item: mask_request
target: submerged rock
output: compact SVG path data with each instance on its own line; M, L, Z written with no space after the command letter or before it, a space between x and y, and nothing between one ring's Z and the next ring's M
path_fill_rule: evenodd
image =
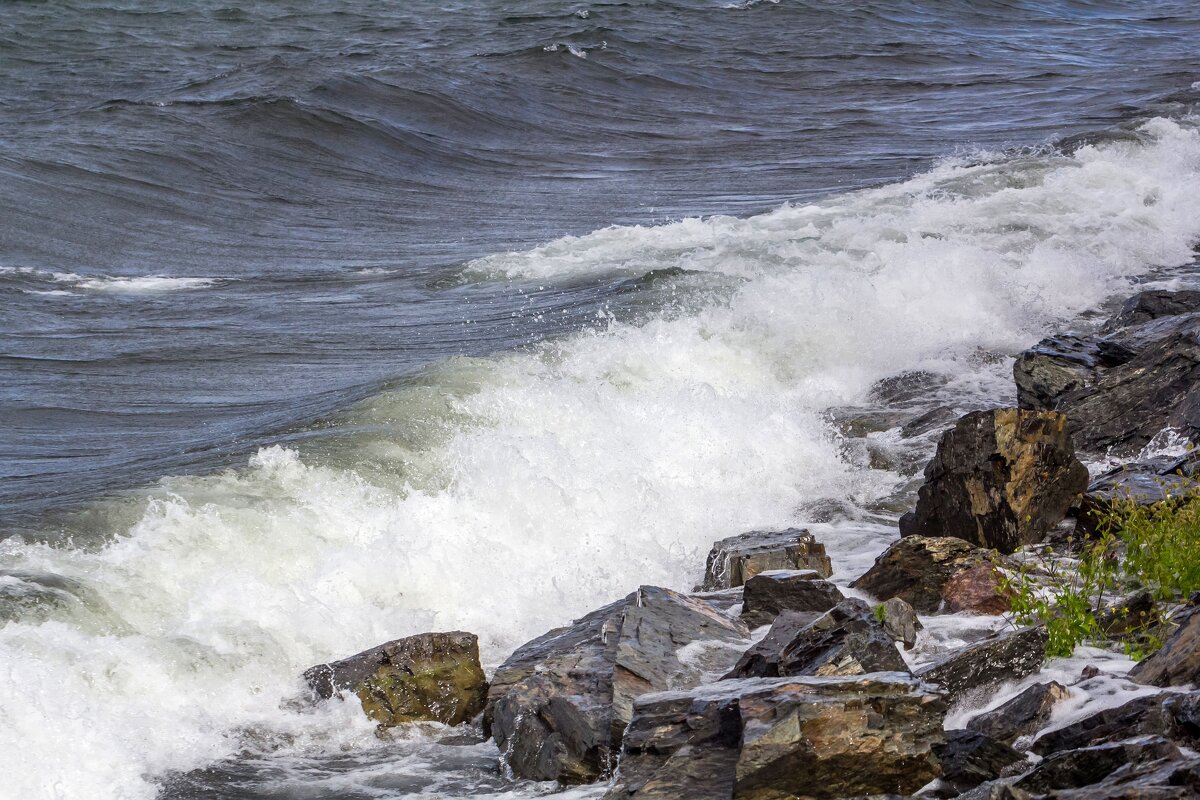
M1008 554L1027 544L1039 542L1060 523L1088 486L1087 469L1076 459L1065 416L1051 411L1031 411L1011 408L972 412L964 416L941 439L934 457L925 468L925 484L919 489L916 509L901 520L901 535L952 536Z
M648 585L620 601L591 613L570 626L551 631L519 648L497 671L488 694L484 723L515 775L536 780L555 780L567 784L593 781L609 773L635 698L646 692L692 686L726 672L749 643L749 630L741 623L726 616L704 600Z
M998 741L1011 745L1020 737L1033 734L1046 724L1055 705L1070 696L1070 691L1060 683L1053 681L1032 686L993 710L977 715L968 722L967 729L984 734Z
M936 776L939 769L933 749L943 741L941 697L906 674L880 673L858 678L781 678L723 682L688 691L648 695L636 701L634 716L625 737L620 769L606 800L770 800L799 797L816 800L891 793L910 794Z
M752 627L768 624L784 611L827 612L845 598L836 586L825 580L815 571L786 571L774 570L757 574L746 581L744 585L742 620Z
M768 635L771 645L766 645L766 640L742 656L727 678L765 677L807 675L822 676L849 676L884 671L907 672L907 666L870 606L859 599L846 599L828 612L792 630L786 639L781 635ZM790 617L780 626L780 630L792 626L796 618Z
M897 541L881 554L869 571L852 583L850 587L867 592L878 598L897 597L908 603L918 612L929 614L941 611L946 600L945 589L956 575L981 567L991 569L994 556L990 551L976 547L962 539L951 537L908 536ZM996 584L998 590L1000 584L997 577Z
M1168 639L1159 651L1135 665L1129 674L1130 678L1140 683L1158 686L1173 686L1200 682L1200 607L1189 611L1181 621L1179 627Z
M955 651L932 664L916 671L916 675L926 682L938 685L945 694L949 703L954 704L968 695L986 690L1006 681L1017 681L1040 670L1045 654L1048 638L1046 630L1040 627L1030 627L1013 632L996 635Z
M915 646L918 634L923 628L915 611L911 605L899 597L893 597L876 609L876 616L881 619L884 631L896 641L902 644L906 650L910 650Z
M823 577L832 575L832 564L823 547L808 530L792 528L780 531L755 531L726 538L715 543L707 558L705 579L702 588L708 591L741 586L750 578L762 572L774 570L813 570Z
M488 687L479 659L477 636L469 633L451 632L422 634L393 641L342 660L312 667L303 676L318 698L329 699L346 690L357 695L367 715L384 727L415 721L437 721L453 726L471 720L483 710Z

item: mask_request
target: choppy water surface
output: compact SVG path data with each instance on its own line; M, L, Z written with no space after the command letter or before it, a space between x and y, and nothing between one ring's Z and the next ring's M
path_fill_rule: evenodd
M954 411L1011 399L1008 355L1143 277L1189 263L1199 231L1200 134L1192 114L1200 15L1189 3L809 3L781 2L525 3L516 12L498 3L12 3L0 24L0 525L0 752L21 754L4 779L21 798L532 796L552 789L505 779L490 744L439 743L455 732L416 729L382 742L354 708L293 709L303 667L419 630L463 628L479 632L490 665L527 638L645 583L690 587L710 541L749 527L808 524L828 543L843 581L860 573L887 540L933 435L903 441L891 423L941 406ZM872 389L878 380L918 369L909 393ZM847 407L886 411L876 426L846 425Z

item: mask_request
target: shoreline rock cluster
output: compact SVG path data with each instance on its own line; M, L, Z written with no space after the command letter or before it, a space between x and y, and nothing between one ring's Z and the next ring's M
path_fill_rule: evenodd
M1167 427L1192 440L1200 431L1200 292L1151 291L1134 296L1096 335L1049 337L1017 358L1014 368L1019 407L976 411L950 423L926 468L915 507L899 520L900 536L850 588L875 602L847 595L827 579L834 571L823 546L807 530L755 531L716 541L707 560L703 582L691 595L649 585L519 647L486 682L474 636L457 631L406 638L304 673L316 699L352 692L382 728L421 718L453 725L476 720L502 753L503 768L518 778L572 785L607 781L606 800L756 800L909 797L1023 800L1030 798L1179 798L1200 797L1200 692L1183 690L1200 680L1200 608L1185 608L1163 650L1136 665L1129 678L1158 689L1055 730L1053 709L1074 690L1053 680L1034 684L994 709L968 717L964 727L946 730L948 710L988 707L998 688L1036 675L1046 659L1047 633L1043 627L1012 628L949 651L932 663L912 666L903 654L918 640L922 614L1004 614L1011 605L1003 576L1021 547L1054 545L1067 530L1087 536L1093 512L1122 495L1147 503L1163 498L1163 482L1190 480L1198 462L1192 458L1136 460L1132 458ZM1122 455L1131 461L1092 482L1076 451L1089 457Z

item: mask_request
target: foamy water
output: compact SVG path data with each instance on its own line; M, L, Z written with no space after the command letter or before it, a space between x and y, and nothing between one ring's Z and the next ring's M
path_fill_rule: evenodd
M242 468L209 477L170 477L137 497L98 511L108 538L75 546L9 538L0 543L0 599L9 622L0 629L0 752L9 754L3 790L23 798L150 798L162 777L249 750L285 759L386 749L350 703L302 713L288 708L304 667L400 636L432 629L477 631L490 666L534 635L646 583L687 590L697 579L711 541L744 529L809 524L827 542L841 576L862 571L892 533L872 506L906 480L894 471L870 468L861 451L829 422L827 408L866 404L874 381L914 368L945 375L946 383L928 402L963 406L1012 401L1008 355L1126 286L1125 277L1189 261L1200 227L1194 200L1200 169L1200 137L1192 121L1153 120L1142 126L1138 141L1112 141L1075 152L947 162L909 181L745 219L719 217L654 227L617 227L471 263L466 273L558 280L678 267L733 276L722 288L689 289L688 275L659 290L664 311L632 325L601 317L592 328L532 348L488 359L452 359L365 401L332 423L338 432L312 444L262 449ZM479 787L485 796L526 796L539 787ZM831 499L845 510L831 523L816 508ZM410 746L406 770L434 769Z

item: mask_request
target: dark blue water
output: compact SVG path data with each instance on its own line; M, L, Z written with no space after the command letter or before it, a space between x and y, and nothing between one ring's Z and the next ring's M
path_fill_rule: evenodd
M6 3L0 24L0 520L23 516L173 472L204 469L343 405L381 382L446 354L510 349L576 323L604 303L608 286L543 287L453 280L464 260L610 224L651 223L692 215L754 212L785 201L896 179L956 150L1031 146L1113 123L1195 80L1200 11L1189 2L725 2L705 0L577 3L417 2L80 2ZM190 283L121 281L149 276L200 280ZM540 311L578 309L549 326Z

